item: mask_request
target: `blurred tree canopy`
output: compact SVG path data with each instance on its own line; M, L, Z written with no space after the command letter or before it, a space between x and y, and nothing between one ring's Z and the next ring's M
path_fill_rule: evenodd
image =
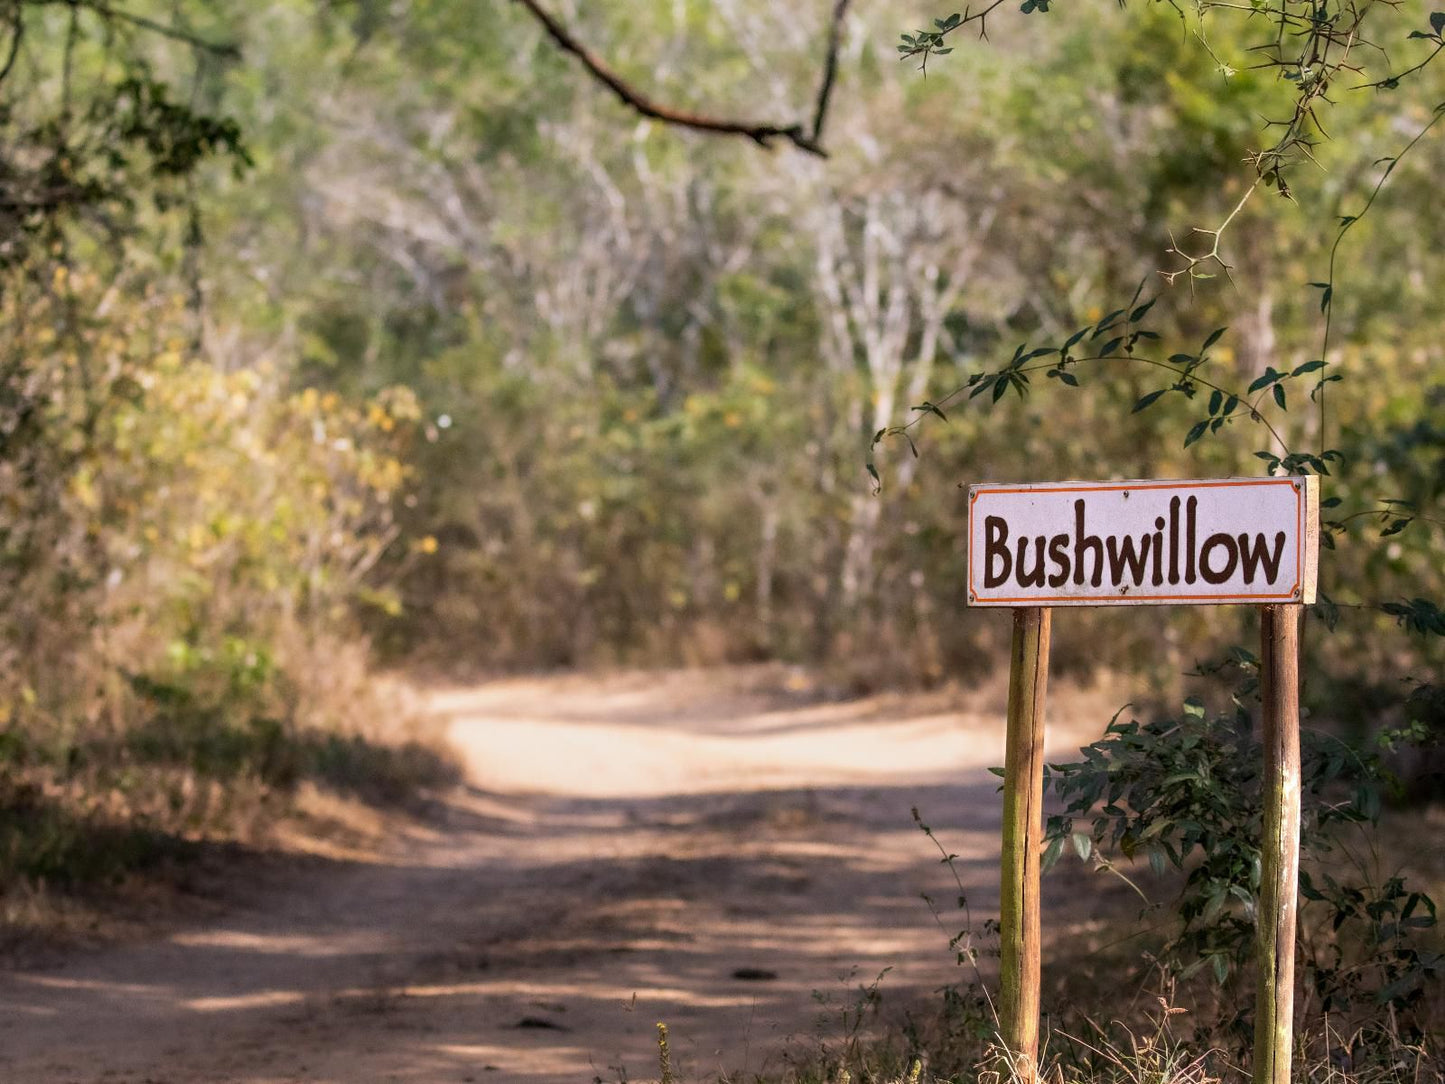
M1340 530L1323 579L1334 637L1313 639L1311 696L1346 713L1416 712L1406 677L1439 667L1439 638L1389 606L1441 598L1439 501L1445 473L1438 293L1443 256L1432 201L1444 159L1438 137L1400 149L1434 121L1445 90L1433 65L1387 86L1313 90L1306 64L1230 65L1262 37L1260 22L1151 5L989 10L986 42L973 20L864 0L780 9L750 0L597 5L271 0L245 5L10 1L0 22L0 240L8 334L0 416L8 710L98 717L110 696L79 696L51 670L58 650L87 657L98 675L163 670L238 635L267 642L286 621L370 638L383 658L478 669L770 658L831 661L860 685L939 680L994 665L999 629L962 609L963 483L975 480L1254 473L1257 451L1285 454L1241 409L1186 447L1203 402L1183 393L1133 409L1160 381L1138 366L1105 363L988 406L991 395L923 412L1027 344L1054 346L1143 293L1162 354L1195 349L1217 327L1210 370L1238 386L1321 359L1331 366L1327 441L1303 379L1280 412L1267 386L1261 408L1291 447L1340 449L1326 486ZM1176 673L1239 636L1237 610L1073 614L1057 639L1062 663ZM1437 50L1440 26L1376 4L1371 68L1402 73ZM667 113L737 120L754 145L671 123ZM1220 222L1228 276L1200 254ZM1373 201L1331 263L1340 221ZM1322 282L1330 283L1328 356L1321 354ZM925 414L904 441L873 438ZM1342 34L1356 7L1329 5ZM598 71L655 107L650 117Z

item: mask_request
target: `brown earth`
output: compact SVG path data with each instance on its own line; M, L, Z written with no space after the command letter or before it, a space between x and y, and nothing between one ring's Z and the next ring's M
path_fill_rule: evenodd
M449 797L437 824L409 829L373 861L309 860L234 887L225 912L142 941L82 952L0 976L0 1081L147 1084L411 1081L576 1082L648 1079L656 1075L655 1022L670 1025L674 1064L684 1080L748 1079L841 1034L845 1011L881 972L885 1005L907 1005L962 977L921 892L951 908L957 888L909 814L916 805L958 859L976 925L995 914L1000 801L987 767L1003 761L1003 680L972 691L827 701L802 672L761 668L514 680L438 692L430 698L466 765L470 784ZM1059 752L1097 735L1121 697L1059 685L1052 696L1050 745ZM1091 905L1076 883L1045 921L1087 922Z

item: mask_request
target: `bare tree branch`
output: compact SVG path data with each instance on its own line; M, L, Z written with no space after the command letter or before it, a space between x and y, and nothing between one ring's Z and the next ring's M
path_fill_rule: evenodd
M107 0L28 0L36 5L69 6L73 12L82 8L93 12L104 19L126 22L142 29L227 59L239 59L241 55L240 47L232 42L208 40L177 26L159 22L138 14L113 7ZM14 0L18 6L23 0Z
M815 146L819 146L837 70L837 60L841 45L842 28L850 0L836 0L830 27L823 73L818 93L812 129L811 140Z
M667 124L712 134L743 136L767 148L777 139L786 140L803 151L823 157L828 155L819 142L836 76L838 53L841 45L842 25L850 0L835 0L822 79L819 89L811 131L801 124L781 125L698 114L658 103L629 84L602 60L580 43L535 0L515 0L532 15L559 48L575 56L592 77L612 91L622 103L641 115Z
M0 82L7 78L12 70L18 57L25 29L22 10L17 3L12 12L12 37L10 49L3 67L0 71Z

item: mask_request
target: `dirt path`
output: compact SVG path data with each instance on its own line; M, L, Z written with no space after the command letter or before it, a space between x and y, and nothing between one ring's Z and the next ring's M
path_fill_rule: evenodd
M995 908L999 801L986 766L1002 762L1002 683L964 695L819 703L803 678L772 667L737 670L513 681L436 694L472 783L453 799L445 825L401 842L387 861L311 867L265 887L217 922L0 979L0 1081L136 1084L417 1081L609 1081L655 1077L655 1021L670 1024L675 1062L689 1082L780 1065L786 1053L840 1032L838 1011L885 967L884 998L902 1001L957 979L943 936L918 894L950 900L956 891L908 812L916 804L959 856L977 923ZM1113 705L1104 693L1056 695L1051 743L1061 749L1106 719Z

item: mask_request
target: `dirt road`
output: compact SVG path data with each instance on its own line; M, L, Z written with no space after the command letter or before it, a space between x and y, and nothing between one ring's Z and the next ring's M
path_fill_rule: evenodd
M804 677L774 667L735 670L508 681L434 695L471 782L452 798L443 825L402 839L383 862L309 864L247 894L221 918L155 940L85 953L58 965L0 978L0 1081L112 1084L611 1081L655 1078L655 1022L669 1023L675 1064L688 1082L756 1072L841 1031L839 1011L885 968L884 1003L904 1003L959 977L921 891L950 902L956 890L908 812L916 804L959 858L977 923L995 909L999 800L986 766L1002 762L1003 685L944 696L821 702ZM1098 730L1115 705L1105 693L1055 695L1051 744L1061 749Z

